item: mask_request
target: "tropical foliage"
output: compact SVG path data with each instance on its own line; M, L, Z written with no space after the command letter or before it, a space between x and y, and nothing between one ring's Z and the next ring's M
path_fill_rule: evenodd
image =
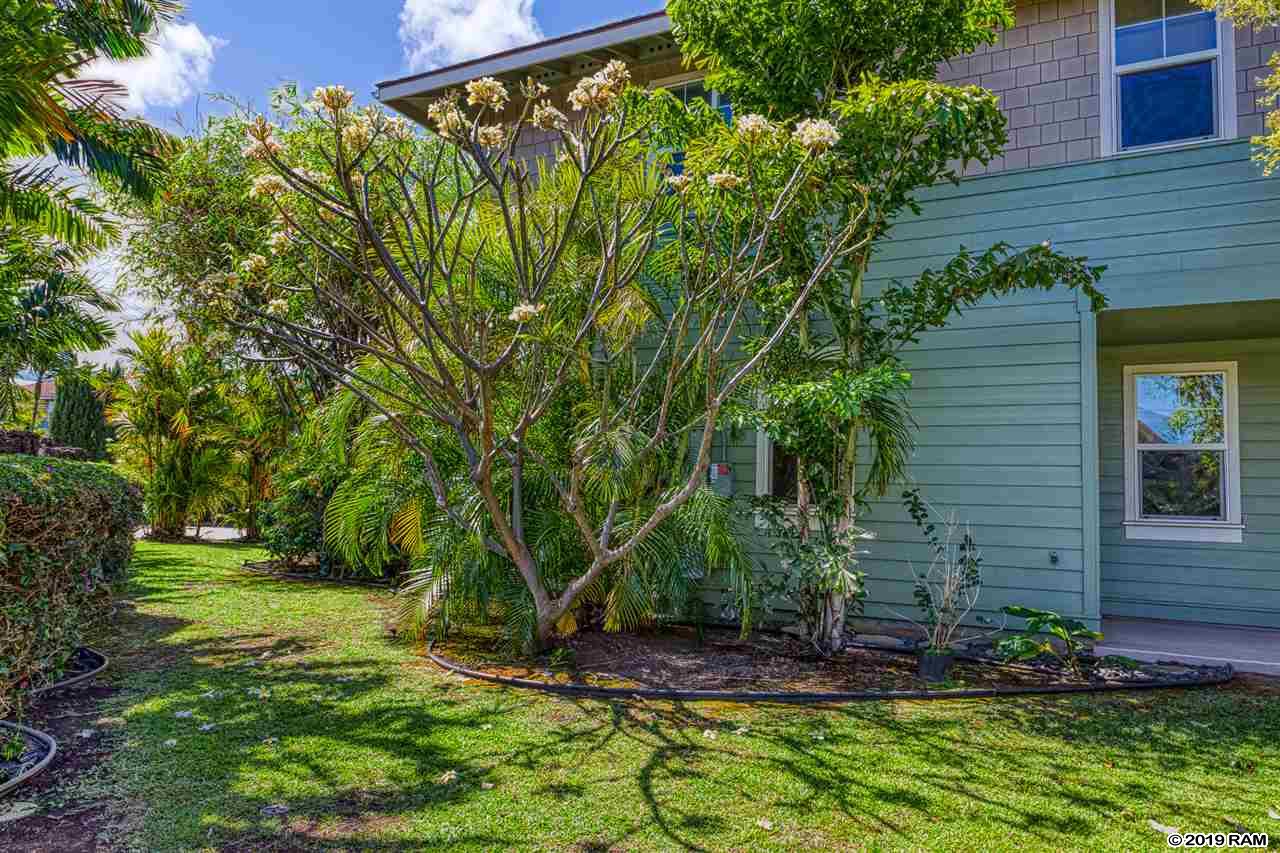
M102 460L106 454L106 446L110 433L107 423L104 395L94 384L91 377L87 377L81 373L68 372L58 378L56 403L50 423L50 436L58 446L78 447L87 451L93 460Z
M125 92L116 84L80 76L94 59L130 60L146 55L148 37L179 9L176 3L161 0L0 0L0 232L24 225L69 245L103 245L119 232L96 202L72 190L53 168L40 160L48 157L144 198L152 193L169 144L168 137L142 120L123 117L113 102Z
M1006 123L995 96L979 87L935 83L936 64L991 42L1014 21L1006 0L819 0L672 0L668 8L685 57L708 72L707 84L726 94L735 106L738 127L774 128L807 113L830 114L834 123L822 186L810 203L792 207L780 246L781 258L759 303L766 316L784 313L815 257L810 235L816 221L852 228L854 249L842 254L814 286L807 313L776 342L764 335L746 339L748 352L772 342L772 351L740 399L737 423L766 432L778 452L797 455L797 522L774 531L797 540L788 546L792 551L839 549L847 561L842 568L813 575L823 587L802 586L825 600L813 632L816 647L830 653L840 648L849 603L858 599L862 578L855 571L859 516L869 498L880 497L904 478L915 435L904 393L911 381L899 354L924 331L942 326L958 310L1016 290L1065 286L1086 292L1096 309L1103 301L1095 286L1102 271L1041 244L1023 248L998 245L978 254L964 250L943 266L909 282L893 282L869 292L866 276L872 258L902 212L916 210L916 194L941 181L958 181L967 162L990 162L1007 142ZM714 146L692 144L687 161L694 172L714 169L720 155ZM833 192L829 187L854 187L856 192Z
M661 141L651 135L657 117L679 107L669 96L628 90L626 68L615 63L580 84L569 100L582 117L573 122L547 101L537 83L525 86L511 124L495 122L512 97L497 80L470 83L467 105L448 97L431 108L441 140L424 147L394 118L353 108L350 93L332 87L319 90L303 112L328 127L311 142L312 160L331 164L323 171L297 166L280 130L262 118L249 126L249 152L262 163L250 192L280 221L277 239L301 260L279 282L263 278L273 268L249 258L239 282L221 282L237 309L255 315L254 330L360 400L401 456L408 455L435 511L524 585L536 617L529 641L540 648L607 574L628 570L660 529L704 488L712 440L725 405L773 346L767 339L745 362L729 356L747 321L747 307L777 261L771 239L784 212L800 199L799 188L821 180L821 144L786 135L768 140L734 134L717 122L702 125L725 156L718 170L697 181L663 178ZM808 279L774 325L780 339L822 274L849 245L851 228L813 232L821 246ZM511 155L517 138L532 125L558 133L567 156L535 167ZM558 578L559 554L538 547L548 530L538 516L549 504L558 507L554 521L577 539L573 573ZM313 270L317 261L346 270L360 288L340 293ZM314 321L298 312L309 303L325 309ZM263 306L258 294L271 288L280 294Z
M0 228L0 374L5 380L0 386L0 412L13 417L16 407L14 375L24 368L36 375L36 389L29 427L35 427L40 389L46 377L59 375L76 366L75 352L97 350L109 344L115 335L106 313L119 308L114 298L102 292L79 268L85 259L85 253L43 237L27 228L5 232Z
M231 410L218 384L218 373L197 348L184 344L161 326L130 335L131 345L120 353L128 365L126 374L113 392L112 423L118 434L111 451L119 466L144 485L147 519L155 533L166 536L182 536L187 526L231 506L230 482L231 453L226 438Z
M134 548L134 532L141 521L141 495L121 477L102 465L34 457L0 456L0 587L0 714L3 718L20 709L25 691L55 680L89 629L109 612L111 585L122 578Z

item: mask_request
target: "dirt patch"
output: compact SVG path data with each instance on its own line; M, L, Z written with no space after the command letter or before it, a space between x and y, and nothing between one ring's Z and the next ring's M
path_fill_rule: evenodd
M59 691L42 696L39 702L29 708L25 724L52 735L59 746L55 759L45 771L7 796L5 802L32 802L40 805L40 812L30 817L0 825L0 850L16 853L84 853L104 849L104 835L109 834L109 790L103 788L100 796L71 795L72 787L93 773L112 752L112 727L120 722L104 716L103 705L115 692L114 687L90 686Z
M869 648L851 648L827 660L816 655L808 642L783 634L758 634L742 641L734 630L708 629L700 640L693 628L668 628L660 632L629 634L586 632L566 640L563 649L535 662L514 660L503 654L495 636L471 630L436 647L438 653L461 664L497 675L560 683L575 683L599 687L633 687L712 691L744 691L831 692L920 690L924 685L918 676L918 661L914 655ZM958 660L947 683L935 689L1019 688L1081 685L1061 669L1000 667L989 663ZM1140 683L1141 673L1134 673L1133 682Z

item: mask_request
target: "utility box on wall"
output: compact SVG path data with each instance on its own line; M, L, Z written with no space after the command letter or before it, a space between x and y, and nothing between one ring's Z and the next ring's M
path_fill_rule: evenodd
M732 466L726 463L712 463L709 468L708 477L710 487L714 493L723 497L732 497L734 493L733 486L733 475Z

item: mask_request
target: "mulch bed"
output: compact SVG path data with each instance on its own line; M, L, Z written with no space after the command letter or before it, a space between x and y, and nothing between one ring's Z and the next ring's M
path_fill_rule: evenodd
M45 759L51 750L48 743L26 732L0 725L0 743L7 748L11 742L19 742L23 744L22 751L13 759L0 759L0 786L7 784L33 769Z
M319 569L312 564L290 564L283 561L267 560L265 561L247 561L241 565L242 571L279 580L288 580L332 583L344 585L361 586L388 589L394 587L391 579L360 579L339 577L321 573Z
M62 689L82 677L99 670L107 663L107 659L100 653L88 648L82 647L76 650L57 675L56 681L50 681L44 686L34 690L33 694L42 694Z
M104 849L102 834L111 824L105 800L78 802L67 799L63 792L70 784L95 770L112 749L109 745L108 731L113 724L102 717L104 701L116 692L115 688L89 684L50 696L45 696L28 708L25 724L53 736L59 745L57 755L47 769L0 799L0 812L18 802L40 803L41 811L35 816L0 825L0 850L16 853L78 853ZM84 731L94 731L90 737L81 737Z
M511 659L494 634L473 628L457 633L434 648L440 655L467 667L495 675L558 684L579 684L592 687L673 689L690 691L797 692L911 691L923 688L915 655L891 649L852 647L829 659L820 658L806 641L786 634L755 634L744 642L733 630L707 629L700 643L694 628L676 627L653 632L626 634L584 632L566 640L561 650L536 661ZM1028 666L1000 666L992 660L958 659L947 684L930 686L930 690L1053 687L1078 687L1092 683L1131 683L1136 686L1154 681L1200 681L1226 673L1216 668L1165 664L1151 665L1115 659L1085 662L1093 678L1083 682L1049 661L1037 661Z

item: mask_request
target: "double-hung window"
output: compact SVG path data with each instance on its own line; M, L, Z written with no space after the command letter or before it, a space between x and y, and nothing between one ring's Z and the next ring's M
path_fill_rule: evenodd
M1241 502L1237 365L1234 361L1217 363L1134 366L1125 367L1125 452L1126 536L1130 539L1160 539L1189 542L1242 542L1243 522Z
M733 112L732 104L728 96L707 88L702 78L688 74L656 81L652 86L668 90L686 106L700 99L722 115L727 124L732 122ZM671 168L673 174L683 173L684 151L673 153Z
M1235 137L1236 131L1234 32L1230 24L1187 0L1102 0L1102 83L1103 151L1108 154L1161 146Z

